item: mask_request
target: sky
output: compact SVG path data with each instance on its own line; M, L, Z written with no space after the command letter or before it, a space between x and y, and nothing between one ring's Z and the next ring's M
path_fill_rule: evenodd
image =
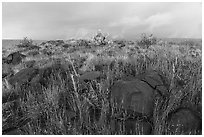
M162 38L202 38L202 3L188 3L190 2L182 3L149 3L151 2L145 3L132 2L126 3L97 3L84 3L80 2L76 3L67 2L61 3L41 3L43 2L36 3L32 2L26 3L3 2L2 7L2 35L3 39L21 39L25 37L38 40L58 39L83 38L91 38L100 30L112 38L119 39L134 39L143 33L152 34L157 37Z

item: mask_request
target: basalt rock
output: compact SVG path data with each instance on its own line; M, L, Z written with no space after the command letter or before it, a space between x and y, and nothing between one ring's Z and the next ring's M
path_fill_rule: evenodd
M183 107L179 108L169 114L167 122L168 124L167 130L167 134L175 134L179 135L184 134L182 135L195 134L202 134L202 118L197 114L199 113L189 108L181 108Z
M22 59L26 57L26 56L22 54L19 52L15 52L10 54L9 54L6 60L7 60L6 63L14 65L16 65L22 62Z
M168 98L169 93L168 92L168 87L166 87L165 83L164 85L163 78L160 74L155 71L152 72L147 72L139 75L135 77L124 77L125 80L121 79L123 80L116 81L110 89L111 93L111 102L112 108L116 108L117 110L111 113L113 113L112 117L114 117L114 119L123 119L125 124L128 125L125 130L129 133L132 128L131 128L136 126L132 123L133 125L128 124L126 123L130 120L129 119L135 120L139 118L140 119L146 119L147 123L146 122L140 123L146 127L143 128L148 129L144 134L151 134L151 132L147 133L147 131L151 131L148 126L150 125L148 123L152 123L152 119L154 107L154 100L155 96L158 96L162 98ZM127 116L124 116L124 112L125 114ZM132 131L130 132L134 132L136 131Z
M59 87L64 81L66 91L60 91L53 97L59 100L57 100L57 104L59 107L59 111L66 111L66 113L72 113L72 117L70 114L68 117L75 118L76 116L75 112L72 107L74 106L72 102L73 100L72 96L73 86L70 75L69 70L67 67L57 63L41 68L27 68L20 71L13 76L8 79L8 81L14 89L9 90L8 92L4 92L2 96L3 96L3 101L2 101L4 104L13 101L18 101L18 102L23 100L24 102L28 101L31 93L33 98L39 102L41 102L45 101L45 97L49 94L45 93L47 88L50 88L53 84L57 84ZM25 123L17 127L11 127L13 126L4 129L4 134L9 134L11 133L20 127L25 125L26 123L30 121L25 121ZM35 114L38 116L36 116L40 121L40 123L45 124L47 120L43 118L46 117L46 113L44 114L45 113L41 114ZM40 125L41 127L46 126L44 125ZM35 120L32 117L31 120ZM24 115L22 115L23 119ZM44 112L43 109L42 112Z
M28 83L39 73L39 69L35 68L25 68L27 69L23 69L21 70L13 76L8 79L9 84L11 84L13 86L22 86L20 85Z
M8 83L12 86L11 87L15 89L17 91L14 93L12 91L12 97L13 96L16 96L29 90L34 91L32 92L33 94L36 92L44 92L41 90L48 88L49 88L49 86L53 84L57 84L59 86L63 84L66 86L68 86L68 89L71 90L73 89L73 85L71 79L70 74L67 68L64 66L60 64L55 64L45 67L41 68L37 68L33 67L23 69L14 75L9 77L8 79ZM3 97L6 98L6 95ZM14 94L16 94L18 95L13 95Z

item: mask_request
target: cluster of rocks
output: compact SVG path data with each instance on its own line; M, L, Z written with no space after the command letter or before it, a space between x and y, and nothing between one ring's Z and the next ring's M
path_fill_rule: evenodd
M118 121L124 121L125 125L125 130L127 134L135 133L136 126L135 128L136 123L141 126L140 128L144 129L142 134L152 134L154 125L153 115L154 107L154 103L155 97L160 97L167 100L170 96L168 86L164 84L164 78L159 73L154 71L150 71L139 75L135 77L129 77L131 76L124 77L120 80L115 82L110 88L110 104L112 108L117 108L121 111L111 112L110 123L113 127L113 131L117 132L119 129ZM27 88L32 90L31 94L37 95L43 95L43 88L48 88L50 84L51 78L54 74L56 81L59 77L58 78L59 74L62 80L66 81L65 82L69 88L70 92L75 90L74 87L71 74L70 74L72 66L68 67L68 68L59 63L42 68L27 68L20 71L13 76L8 79L8 82L14 87L20 87L21 89L16 94L12 93L14 95L8 98L8 94L3 95L3 103L14 100L20 97L25 97L24 94L26 94L27 90L21 90L24 89L26 84ZM181 124L182 126L180 133L185 133L190 131L197 130L201 133L201 118L194 115L195 112L187 108L179 109L174 112L170 113L168 117L167 117L169 132L174 132L175 126L171 126L174 125ZM85 73L78 77L80 83L96 80L102 76L100 71L95 71L91 72ZM99 118L101 109L97 108L100 111L96 113L92 113L92 115L97 115ZM182 118L183 114L188 115L189 119Z

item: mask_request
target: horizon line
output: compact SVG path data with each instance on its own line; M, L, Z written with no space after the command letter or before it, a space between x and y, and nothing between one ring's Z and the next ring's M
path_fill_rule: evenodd
M201 38L187 38L177 37L179 38L175 37L170 38L166 37L154 37L157 39L197 39L202 40L202 36ZM59 39L34 39L26 37L30 40L30 39L33 40L64 40L77 39L75 40L80 39L88 39L86 38L77 38L63 39L57 38ZM2 38L2 40L23 40L25 37L21 38ZM112 38L115 40L119 39L126 40L126 39L129 40L131 40L127 38L114 38L116 39ZM135 39L139 39L140 38L135 38ZM134 39L130 39L132 40L134 40Z

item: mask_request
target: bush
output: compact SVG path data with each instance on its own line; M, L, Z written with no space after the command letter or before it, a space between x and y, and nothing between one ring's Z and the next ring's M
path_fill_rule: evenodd
M36 46L33 44L33 40L32 39L28 39L26 36L25 38L22 39L24 40L21 40L20 44L16 45L18 48L25 48L33 46Z
M147 34L142 34L141 36L141 40L140 40L136 43L142 48L149 48L149 46L156 44L157 40L155 37L154 38L152 33L150 36L145 35Z
M94 36L93 40L96 45L107 45L107 44L111 42L107 39L107 35L106 35L101 32L99 32Z

